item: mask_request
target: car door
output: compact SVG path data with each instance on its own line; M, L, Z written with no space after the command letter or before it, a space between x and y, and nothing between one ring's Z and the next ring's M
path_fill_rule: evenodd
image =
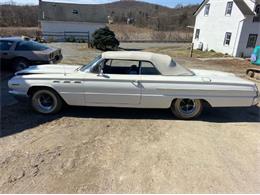
M85 97L86 105L92 105L115 106L135 106L140 104L141 95L141 91L139 69L139 61L125 60L118 60L106 59L101 62L98 66L102 66L102 73L90 73L93 75L85 81Z
M27 41L28 40L24 41L19 41L16 45L15 50L15 54L20 57L22 57L28 60L32 60L34 59L36 55L34 54L33 47L33 42L31 41Z
M142 61L140 70L141 80L140 85L142 86L141 95L141 100L140 107L149 108L167 108L169 105L170 100L171 102L171 96L169 96L162 90L167 84L161 81L165 80L161 74L151 62L146 61Z
M10 50L11 49L14 43L12 42L14 41L2 40L0 42L0 57L1 61L5 61L11 59L12 55L11 57L10 53L11 55Z

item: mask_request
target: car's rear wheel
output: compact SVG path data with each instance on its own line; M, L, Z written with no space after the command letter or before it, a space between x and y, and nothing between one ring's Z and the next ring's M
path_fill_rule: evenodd
M187 98L183 99L178 99L172 102L171 109L173 113L177 118L187 120L193 119L197 117L201 114L203 108L202 101L197 99L190 99Z
M18 58L14 60L12 64L12 70L15 72L22 70L28 67L29 65L29 64L28 60L27 60L23 58Z
M62 107L62 100L58 94L55 91L47 89L40 89L42 90L38 90L32 94L31 100L31 104L34 110L39 113L44 114L54 114L60 111Z

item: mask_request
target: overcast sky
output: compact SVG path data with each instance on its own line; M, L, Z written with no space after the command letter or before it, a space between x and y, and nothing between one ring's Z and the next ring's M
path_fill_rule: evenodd
M190 4L195 4L200 3L203 1L201 0L142 0L144 1L152 3L154 3L170 7L173 7L177 4L181 4L185 5ZM63 2L76 3L87 3L85 4L92 3L106 3L115 1L117 0L44 0L47 1ZM32 4L36 5L38 4L38 0L11 0L17 4ZM0 0L1 5L2 4L8 2L10 2L10 0Z

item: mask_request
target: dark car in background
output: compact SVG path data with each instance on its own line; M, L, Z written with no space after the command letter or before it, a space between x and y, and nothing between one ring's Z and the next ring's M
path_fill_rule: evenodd
M0 52L1 68L5 68L10 69L14 71L18 71L32 65L47 64L58 63L62 60L62 56L61 49L57 48L53 48L48 46L44 44L39 43L28 38L20 37L3 37L5 38L0 38Z

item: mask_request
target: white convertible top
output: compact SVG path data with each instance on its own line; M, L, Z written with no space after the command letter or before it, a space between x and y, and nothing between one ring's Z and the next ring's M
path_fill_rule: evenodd
M109 51L111 52L106 52L102 53L102 58L105 59L114 59L129 60L148 61L154 64L158 70L159 70L162 75L193 75L193 73L185 68L177 64L170 56L162 54L158 54L150 52L132 51Z

